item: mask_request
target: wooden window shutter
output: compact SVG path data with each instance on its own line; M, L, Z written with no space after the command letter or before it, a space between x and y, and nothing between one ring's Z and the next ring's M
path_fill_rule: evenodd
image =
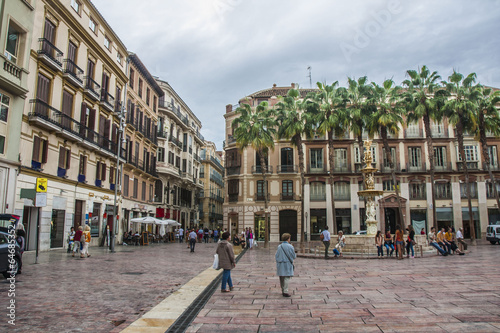
M101 164L100 160L99 162L98 160L96 167L96 180L100 180Z
M37 90L37 99L38 99L48 104L49 100L50 79L39 73L38 75Z
M118 144L118 128L117 124L113 124L112 127L112 142L115 142L113 143Z
M48 151L48 141L46 140L41 140L42 148L43 146L42 155L42 159L41 163L47 163Z
M104 181L106 180L106 165L105 163L101 163L102 170L101 173L101 180Z
M45 19L44 36L45 40L46 39L53 44L54 44L55 30L55 26L49 19Z
M69 169L70 167L71 155L71 151L70 149L66 149L66 169Z
M110 170L109 179L110 184L114 184L116 183L115 180L115 168L112 166L110 166Z
M33 146L33 151L32 160L36 162L40 162L40 138L37 136L34 137Z
M99 118L99 129L98 131L100 135L104 135L105 131L105 127L106 119L103 115L100 115Z
M88 125L88 127L92 130L96 129L95 128L95 122L96 110L94 109L90 109Z
M65 148L61 146L59 149L59 160L58 167L64 169L65 165Z
M109 140L110 136L111 125L111 121L108 119L106 119L105 122L104 133L104 137Z

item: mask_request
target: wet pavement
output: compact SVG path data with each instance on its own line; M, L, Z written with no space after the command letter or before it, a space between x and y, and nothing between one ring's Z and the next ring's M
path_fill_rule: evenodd
M39 264L34 264L34 253L25 253L23 259L23 273L17 277L15 286L16 326L9 325L3 314L0 323L0 332L102 332L119 331L125 328L201 272L211 266L216 247L213 243L196 245L195 253L191 253L186 244L171 243L167 244L162 243L145 246L117 246L114 255L104 248L90 247L91 258L82 259L72 257L63 250L57 250L40 253ZM0 285L0 309L6 309L9 299L7 295L9 287L7 280L2 279Z
M332 260L300 258L295 261L296 275L290 282L291 299L282 297L275 271L274 255L276 244L268 250L260 248L246 253L232 272L234 291L228 294L216 291L189 328L187 332L219 332L223 331L240 332L500 332L500 266L498 262L500 246L483 245L471 248L471 253L465 256L429 256L422 258L395 260L340 259Z

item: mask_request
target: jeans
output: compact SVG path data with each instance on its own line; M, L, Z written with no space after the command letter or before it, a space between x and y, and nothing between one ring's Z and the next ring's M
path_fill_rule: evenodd
M74 241L73 249L73 253L76 253L81 252L81 242L79 241Z
M377 246L377 254L378 256L382 256L383 258L383 246L381 245L379 246Z
M219 240L218 236L215 236L214 239L214 243L218 243L218 238Z
M392 243L388 244L389 243L385 243L385 247L387 251L387 256L391 255L391 257L395 249L393 244ZM389 250L391 250L390 254L389 255Z
M180 235L179 238L179 243L183 243L183 235Z
M409 241L406 246L407 257L408 256L410 255L410 249L411 251L411 255L413 258L414 254L414 249L413 242L411 241Z
M221 286L221 290L226 290L226 282L231 289L233 286L231 276L231 270L229 269L224 269L223 272Z
M191 252L194 252L195 247L196 243L196 239L190 239L190 248Z
M288 289L289 281L291 278L290 276L281 276L279 277L280 281L280 285L282 290L282 293L288 293Z
M438 250L438 252L442 254L443 255L447 255L448 253L442 248L441 248L437 242L430 242L430 244L428 245L432 246Z
M449 243L439 242L438 244L449 254L451 254L451 247Z
M323 243L325 247L325 258L329 257L328 256L328 250L330 245L330 241L323 241Z

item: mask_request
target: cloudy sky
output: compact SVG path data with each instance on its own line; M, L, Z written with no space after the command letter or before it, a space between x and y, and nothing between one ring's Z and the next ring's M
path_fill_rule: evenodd
M279 86L289 86L293 81L305 88L309 87L308 69L310 65L313 85L318 81L329 83L336 81L345 86L348 77L368 76L370 80L380 83L387 78L392 78L399 84L404 79L406 70L426 65L446 79L454 68L464 74L476 72L480 83L500 87L500 0L472 1L468 0L414 1L392 0L314 0L310 1L278 0L92 0L96 6L130 51L137 53L153 75L168 81L202 122L202 133L207 140L214 141L219 149L223 149L225 104L237 104L239 99L252 93L270 87L275 83Z

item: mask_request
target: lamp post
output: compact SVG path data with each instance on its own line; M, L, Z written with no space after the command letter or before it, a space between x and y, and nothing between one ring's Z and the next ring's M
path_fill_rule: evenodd
M113 219L113 229L111 232L110 250L113 254L115 251L115 237L117 230L117 218L118 210L117 203L118 205L117 199L118 185L122 183L121 178L122 173L120 171L120 158L122 143L122 138L124 130L125 124L125 117L127 112L126 107L127 83L125 83L124 88L124 99L119 111L115 112L115 114L118 113L119 123L118 134L118 138L116 152L116 161L115 184L114 198ZM128 76L130 59L127 55L126 68L126 74L128 78Z

